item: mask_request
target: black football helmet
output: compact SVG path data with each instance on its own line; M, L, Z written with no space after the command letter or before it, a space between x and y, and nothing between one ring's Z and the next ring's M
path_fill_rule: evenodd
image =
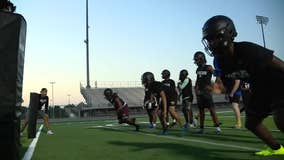
M170 78L170 71L166 69L164 70L163 70L161 74L162 74L162 78L165 79Z
M207 20L202 29L203 36L202 41L203 44L205 48L205 51L211 56L215 55L213 54L218 54L218 49L222 49L227 48L231 45L237 35L237 33L233 21L229 18L223 15L216 15L218 16L214 16Z
M194 55L194 62L197 66L201 66L207 63L206 58L204 53L200 51L197 51Z
M189 72L185 69L183 69L182 71L181 69L179 76L179 80L183 81L186 77L187 79L188 73Z
M15 13L16 7L17 6L13 6L15 5L11 2L9 1L11 0L0 0L0 10L5 10L13 13L14 11Z
M154 74L150 72L145 72L141 77L141 81L143 85L147 88L150 86L151 86L151 84L155 81Z
M111 100L111 98L113 94L113 93L112 89L108 88L104 90L104 94L105 98L109 100L110 98Z

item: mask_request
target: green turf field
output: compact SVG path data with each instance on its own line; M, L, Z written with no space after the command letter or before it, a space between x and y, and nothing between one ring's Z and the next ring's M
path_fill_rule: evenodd
M195 133L197 129L190 129L185 135L181 134L179 127L177 126L169 130L169 135L165 136L159 135L161 131L160 126L156 129L148 129L147 117L136 119L141 122L141 132L135 132L133 127L122 125L118 125L115 120L110 120L86 122L53 123L52 125L55 135L47 136L45 130L41 132L32 160L93 160L91 159L101 160L189 160L277 160L284 159L284 156L262 157L254 156L253 153L257 150L264 148L264 144L252 134L245 129L238 130L229 128L234 124L234 118L231 113L218 114L220 120L223 124L221 134L216 134L212 124L211 117L206 114L206 126L205 133L201 135ZM22 137L21 141L23 145L21 152L22 156L31 141ZM273 131L273 135L284 145L284 134L277 131ZM272 121L271 116L264 121L270 129L277 130Z

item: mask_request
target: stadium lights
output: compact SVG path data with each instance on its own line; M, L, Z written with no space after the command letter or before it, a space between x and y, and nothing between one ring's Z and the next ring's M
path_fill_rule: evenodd
M68 98L68 105L70 105L70 98L71 94L67 94Z
M256 17L257 23L261 25L262 35L264 47L266 48L265 40L263 28L263 24L266 25L267 25L267 24L269 20L269 18L267 17L256 15Z
M54 84L57 82L49 82L52 86L52 102L53 110L52 115L53 113L53 119L54 117L54 106L55 108L54 103Z

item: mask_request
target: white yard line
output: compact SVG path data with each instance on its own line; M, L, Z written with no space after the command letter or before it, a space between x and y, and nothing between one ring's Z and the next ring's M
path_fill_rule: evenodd
M205 145L219 146L232 148L245 150L254 151L258 151L261 149L256 148L241 146L232 144L228 144L213 142L200 140L192 139L183 138L170 136L165 136L161 135L151 134L141 132L137 132L137 133L148 136L155 137L163 138L167 139L183 141L198 143L207 144ZM116 126L114 125L111 127L107 126L91 126L94 128L106 128L116 130L120 130L122 129L116 128L112 128Z
M259 151L260 149L248 147L242 146L231 144L218 143L214 142L199 140L193 139L189 139L177 137L167 136L162 136L153 134L139 133L141 134L154 137L158 137L163 138L175 140L191 142L200 143L209 145L218 146L233 148L245 150L255 151Z
M32 158L36 145L42 129L43 127L43 125L41 125L36 135L36 138L34 138L26 152L22 160L30 160Z

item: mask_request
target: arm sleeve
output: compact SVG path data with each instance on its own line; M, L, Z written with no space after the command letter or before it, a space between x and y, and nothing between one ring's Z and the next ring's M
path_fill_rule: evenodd
M189 79L187 77L182 83L179 88L181 89L181 90L185 88L189 82Z

